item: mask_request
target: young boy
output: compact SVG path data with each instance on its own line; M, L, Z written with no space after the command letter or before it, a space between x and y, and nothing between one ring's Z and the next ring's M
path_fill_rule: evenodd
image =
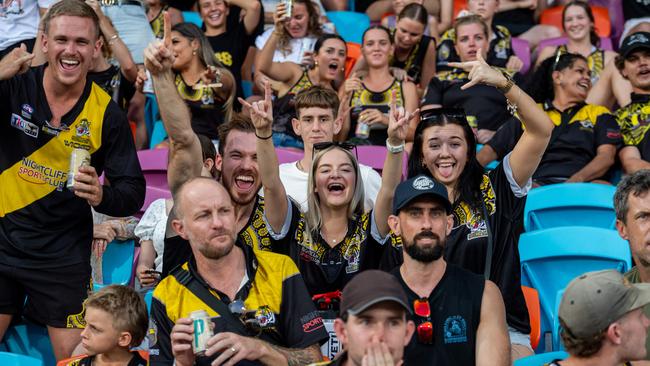
M87 354L64 363L65 366L98 366L105 365L146 366L147 362L136 352L131 352L130 348L139 345L145 337L148 327L148 313L143 299L131 288L120 285L110 285L89 296L85 302L85 316L86 326L81 335L81 343Z

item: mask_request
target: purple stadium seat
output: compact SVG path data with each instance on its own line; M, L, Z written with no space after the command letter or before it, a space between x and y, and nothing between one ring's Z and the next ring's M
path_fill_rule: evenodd
M531 66L531 56L530 47L527 41L516 37L512 37L512 47L515 54L518 58L522 60L523 66L521 70L520 69L520 74L525 75L529 70Z
M275 149L278 158L279 164L294 162L303 158L303 151L298 149L279 147Z
M356 147L356 151L359 163L366 165L372 168L381 174L384 164L386 158L387 150L385 146L360 145ZM408 157L405 152L403 155L403 160L402 179L406 178L407 174L407 169Z
M155 187L164 190L168 190L167 175L168 149L152 149L150 150L142 150L138 151L138 157L146 182L147 187Z

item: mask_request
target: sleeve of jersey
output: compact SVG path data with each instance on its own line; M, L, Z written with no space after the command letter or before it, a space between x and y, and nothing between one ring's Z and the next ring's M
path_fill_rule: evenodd
M512 220L521 220L523 217L523 212L526 200L526 195L530 187L530 182L524 187L518 187L518 193L513 192L512 180L512 173L508 174L505 170L510 170L509 162L504 161L497 166L497 168L489 172L488 175L494 191L494 197L488 197L494 201L498 216L499 215ZM510 175L510 180L508 176Z
M622 146L622 139L621 135L620 128L614 116L608 113L598 115L596 122L595 130L596 134L596 145L599 146L605 144L612 144L619 148Z
M122 217L131 215L137 212L144 203L145 189L145 182L137 156L131 132L126 116L115 104L111 103L107 109L104 124L105 128L102 132L102 147L104 151L104 172L111 186L103 185L103 198L100 204L95 209L99 212L116 217Z
M263 218L266 226L271 237L272 251L276 253L288 255L290 251L290 246L299 223L302 217L300 210L299 205L287 196L288 205L287 208L287 215L280 233L276 233L268 223L265 210Z
M422 99L421 105L424 106L433 104L437 104L442 105L442 98L443 82L434 76L429 83L426 90L426 93Z
M500 127L490 141L485 144L489 146L496 152L498 160L502 160L514 147L521 136L523 132L521 122L515 117L511 117Z
M287 258L283 270L284 274L284 278L282 286L281 321L279 325L280 334L284 334L286 347L293 348L305 348L312 345L317 344L321 345L328 339L328 335L325 329L322 318L317 311L310 297L305 284L294 262Z
M149 333L153 338L149 340L154 344L150 344L150 366L172 366L174 362L174 359L171 348L171 342L170 335L173 324L167 316L166 307L155 297L153 297L151 307L151 317Z

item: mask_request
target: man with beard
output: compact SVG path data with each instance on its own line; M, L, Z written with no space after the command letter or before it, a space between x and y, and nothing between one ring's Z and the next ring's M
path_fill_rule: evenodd
M254 250L237 239L235 209L228 193L223 186L211 178L201 177L191 179L176 189L174 196L176 217L172 222L174 229L190 244L193 256L188 262L177 268L157 286L153 294L151 313L152 325L150 332L154 339L150 351L152 365L180 366L222 364L234 365L246 359L245 365L303 365L315 362L322 358L318 344L327 339L322 320L316 311L296 266L290 258L282 255ZM197 326L195 312L203 310L214 324L213 335L206 343L205 354L196 355L200 351L193 347L195 335L198 339L201 330Z
M242 242L255 248L269 250L271 243L263 217L264 200L257 194L261 186L256 155L256 139L254 126L250 120L237 117L219 126L219 145L216 166L221 172L221 181L228 193L234 205L236 221L236 229ZM181 98L174 83L174 77L171 67L175 57L171 50L171 26L167 15L165 14L164 39L150 44L145 51L145 66L151 73L162 119L170 140L170 153L168 171L168 180L172 193L187 180L200 175L202 166L202 157L200 143L197 136L191 129L191 117L190 112ZM187 241L173 233L168 226L163 257L163 276L167 275L171 270L189 259L190 251ZM172 211L169 222L173 219Z
M453 221L446 188L428 176L419 175L399 184L396 190L393 205L393 212L388 221L391 230L403 240L403 264L392 271L406 291L409 302L413 304L413 317L416 327L416 331L405 351L404 364L435 365L510 365L510 345L505 317L505 308L498 286L478 275L446 262L442 256L447 235L451 232Z

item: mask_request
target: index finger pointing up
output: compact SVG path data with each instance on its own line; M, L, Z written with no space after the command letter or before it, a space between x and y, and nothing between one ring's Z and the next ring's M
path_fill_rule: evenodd
M171 43L171 26L170 15L166 10L163 14L163 42L165 46L169 46Z
M270 82L267 78L264 82L265 98L265 103L269 106L272 101L272 92Z

